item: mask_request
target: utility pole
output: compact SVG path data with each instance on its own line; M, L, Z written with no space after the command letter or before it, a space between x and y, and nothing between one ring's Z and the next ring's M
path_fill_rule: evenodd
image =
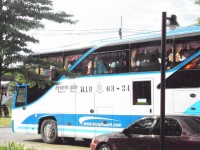
M121 18L121 27L119 29L119 34L121 40L122 38L122 15Z
M2 94L3 88L1 85L2 72L3 58L3 50L2 46L3 40L3 23L2 14L3 4L3 0L0 0L0 89L1 89L0 93L1 91L0 96L0 111L1 109L2 100L3 92ZM0 116L2 115L1 113Z

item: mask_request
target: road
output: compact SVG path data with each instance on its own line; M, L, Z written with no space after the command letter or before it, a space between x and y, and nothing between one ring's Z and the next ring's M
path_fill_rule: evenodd
M40 135L28 135L16 133L12 133L11 128L0 128L0 144L4 144L10 142L20 143L25 145L25 147L33 148L31 147L33 147L37 149L38 150L90 150L89 145L89 143L81 140L77 140L72 144L74 145L66 145L62 143L56 144L47 144L42 141Z

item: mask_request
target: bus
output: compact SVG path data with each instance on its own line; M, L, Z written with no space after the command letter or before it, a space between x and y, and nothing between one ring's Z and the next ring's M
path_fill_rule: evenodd
M115 40L108 40L100 43L87 49L81 49L73 52L77 59L73 59L70 51L66 56L69 60L74 60L70 65L69 70L75 73L80 73L80 76L73 79L63 75L57 80L55 85L40 90L36 87L30 88L28 84L17 84L15 89L14 100L12 108L12 131L17 133L36 134L40 134L43 141L47 143L55 143L61 138L66 141L71 141L76 138L91 139L95 136L102 134L113 132L120 131L134 121L144 116L156 115L160 115L160 92L161 84L160 75L161 37L160 33L155 33L138 36L129 37L125 39ZM200 26L191 26L176 29L171 31L167 31L166 46L166 102L165 107L166 114L193 115L200 115L200 63Z

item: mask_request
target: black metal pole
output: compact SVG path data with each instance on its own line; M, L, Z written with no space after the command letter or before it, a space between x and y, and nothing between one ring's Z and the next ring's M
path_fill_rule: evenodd
M166 12L162 12L162 31L161 48L161 94L160 92L161 96L160 111L160 150L164 150L165 148L165 85L166 87L165 80L165 64L166 60L165 62L166 56L165 58L166 48Z

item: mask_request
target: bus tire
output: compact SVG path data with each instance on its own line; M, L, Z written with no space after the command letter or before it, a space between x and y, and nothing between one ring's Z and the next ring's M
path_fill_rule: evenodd
M41 137L44 142L49 144L53 144L57 142L58 140L57 129L57 125L55 120L51 119L46 119L48 120L44 120L42 123L41 128Z

